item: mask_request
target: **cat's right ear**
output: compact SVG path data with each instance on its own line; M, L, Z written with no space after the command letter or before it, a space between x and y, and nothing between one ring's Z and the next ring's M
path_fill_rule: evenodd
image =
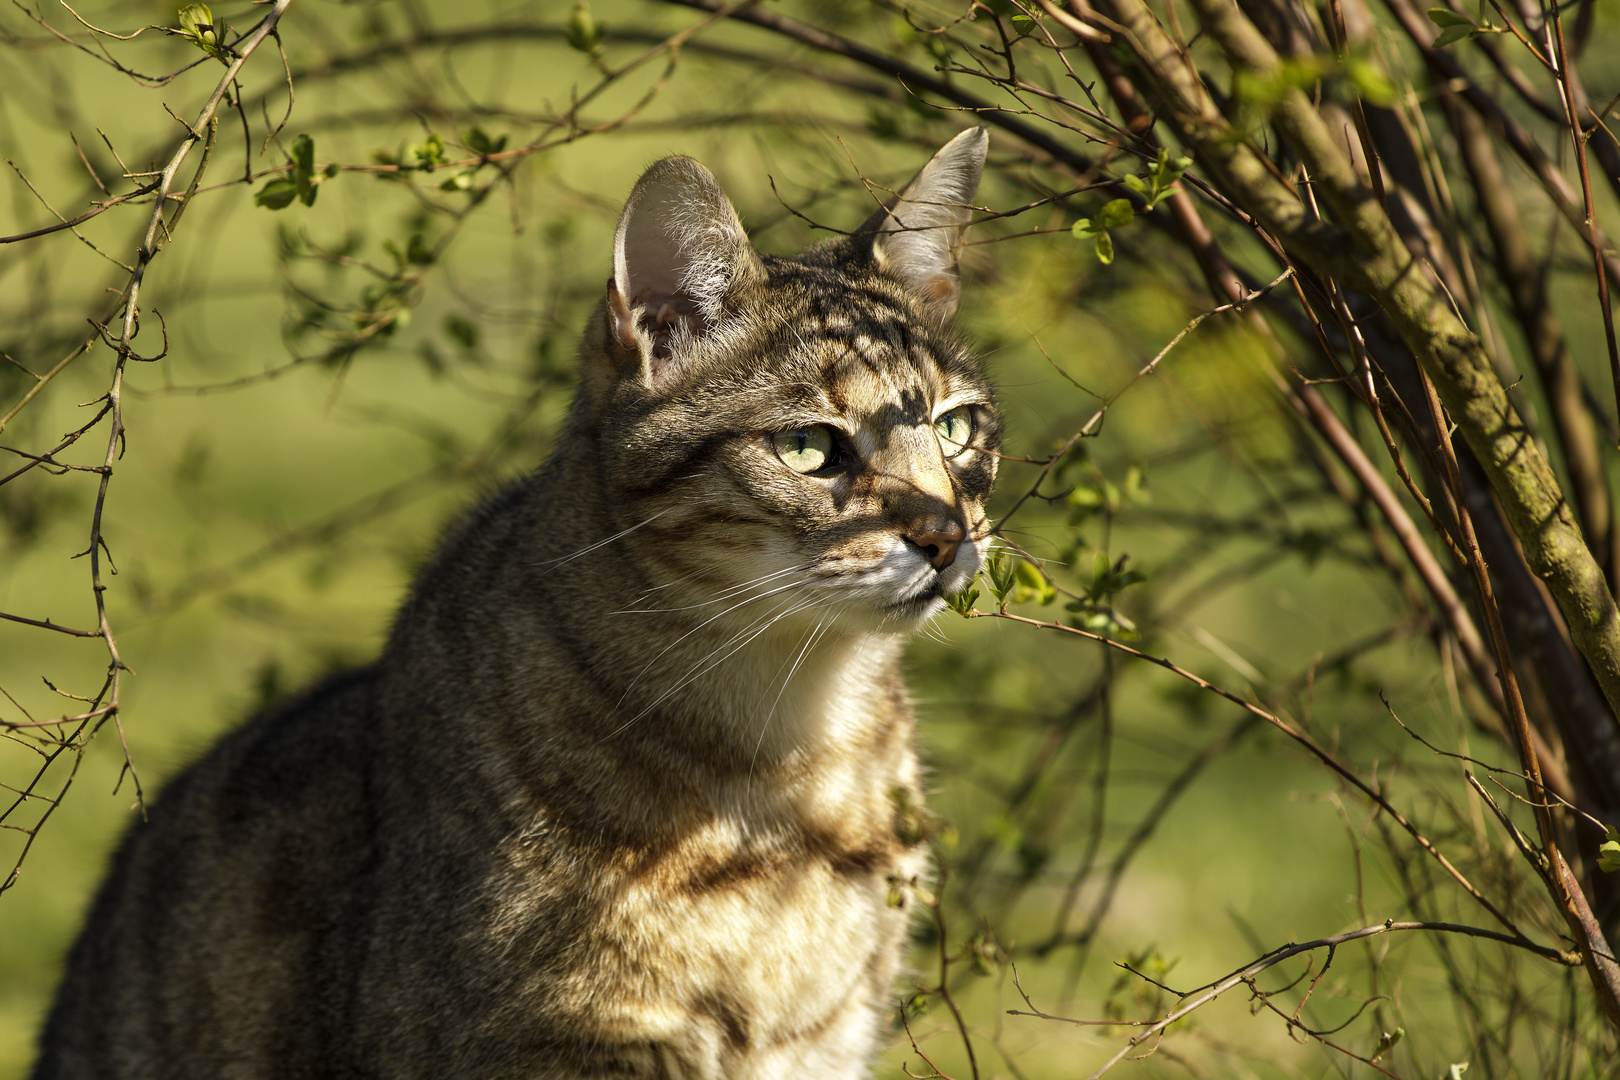
M962 131L937 153L889 206L876 212L857 233L874 235L872 254L880 269L900 279L940 323L949 323L954 316L959 298L958 261L964 236L972 217L972 201L978 188L988 148L988 132L983 126Z
M628 199L615 236L614 274L608 285L609 334L623 351L625 362L637 365L644 384L654 388L667 380L685 355L702 337L717 332L726 315L726 299L738 288L764 279L764 267L744 232L734 209L712 174L702 165L687 157L669 157L654 164L641 177Z

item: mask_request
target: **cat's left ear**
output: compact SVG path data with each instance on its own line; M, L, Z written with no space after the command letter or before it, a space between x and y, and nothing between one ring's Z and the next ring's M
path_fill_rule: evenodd
M954 316L959 299L958 264L962 241L972 215L971 203L977 191L988 147L988 132L983 126L963 131L944 146L903 190L893 205L875 214L859 231L878 233L873 242L873 256L880 269L900 279L943 324Z
M712 174L701 164L687 157L670 157L654 163L640 179L627 200L615 237L614 274L608 286L609 329L630 357L638 358L644 383L654 387L677 367L683 355L702 338L717 331L725 318L726 299L738 289L763 280L766 273L732 206Z

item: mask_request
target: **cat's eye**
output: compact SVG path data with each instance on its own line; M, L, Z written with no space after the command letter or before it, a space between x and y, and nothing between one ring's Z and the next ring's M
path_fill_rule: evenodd
M949 459L958 456L968 447L974 432L973 412L971 406L963 405L948 411L934 421L934 427L940 439L945 457Z
M778 433L771 438L778 458L791 469L802 474L814 473L835 464L837 460L837 448L830 429L824 426L815 426Z

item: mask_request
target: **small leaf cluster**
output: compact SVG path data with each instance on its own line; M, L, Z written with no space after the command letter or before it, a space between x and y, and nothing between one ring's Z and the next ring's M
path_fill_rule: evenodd
M566 40L570 47L589 56L594 60L599 60L603 52L601 41L604 27L595 21L586 0L577 0L570 11L565 30Z
M463 139L469 149L486 158L505 149L508 141L508 136L504 134L493 138L479 127L475 126L463 133ZM443 181L439 186L441 191L470 191L474 186L475 175L489 162L481 161Z
M1052 603L1056 596L1056 590L1046 576L1033 564L1026 560L1014 557L1004 550L997 550L986 563L985 572L999 607L1004 609L1010 604L1024 603L1033 600L1044 606Z
M1126 504L1145 505L1151 501L1151 492L1147 489L1145 473L1139 464L1129 465L1118 486L1098 472L1093 478L1077 482L1064 499L1071 510L1069 521L1070 525L1078 525L1094 514L1100 513L1110 516L1118 513Z
M1110 989L1104 1005L1104 1013L1110 1020L1125 1020L1132 1010L1155 1011L1161 1003L1164 992L1153 983L1163 984L1170 973L1179 963L1179 959L1167 960L1154 946L1129 954L1114 966L1121 969ZM1147 982L1136 973L1146 976L1155 983Z
M1405 1036L1404 1028L1397 1026L1393 1031L1381 1033L1379 1041L1374 1051L1368 1060L1375 1063L1380 1057L1395 1047Z
M1138 212L1127 197L1105 202L1094 218L1080 218L1070 228L1076 240L1093 240L1097 256L1104 265L1111 264L1116 254L1110 230L1131 224ZM1184 156L1171 157L1168 151L1161 148L1154 163L1145 175L1130 175L1123 177L1122 183L1141 197L1144 203L1143 212L1151 212L1160 200L1177 189L1176 184L1192 164L1192 158Z
M1130 175L1123 178L1123 184L1142 195L1146 211L1152 211L1162 198L1173 191L1178 190L1175 185L1192 165L1192 159L1186 156L1170 157L1168 150L1162 148L1158 150L1157 160L1145 177Z
M1116 256L1110 230L1124 226L1134 220L1135 212L1129 199L1119 198L1105 203L1094 218L1079 218L1071 228L1072 235L1078 240L1094 239L1096 253L1100 261L1105 265L1111 264Z
M382 172L379 177L386 180L402 180L406 171L431 172L451 162L443 136L431 131L422 142L396 153L383 150L372 150L371 159L380 164L397 166L402 172ZM480 127L474 126L461 133L466 148L483 158L437 185L442 192L470 191L475 190L477 173L491 163L487 159L505 150L508 144L508 135L491 136Z
M1354 53L1341 57L1330 54L1319 54L1283 60L1274 70L1263 72L1241 67L1233 75L1232 97L1238 105L1267 113L1294 89L1309 93L1320 84L1327 91L1343 96L1358 97L1375 106L1387 106L1395 100L1396 88L1386 74L1371 60Z
M291 174L272 179L255 194L255 204L271 210L283 210L296 199L306 206L313 206L321 183L337 176L341 170L336 163L328 164L324 169L317 171L314 165L314 140L306 134L299 134L293 142L290 159L292 168Z
M1488 21L1477 24L1467 16L1445 7L1437 7L1427 10L1427 17L1441 30L1430 46L1437 49L1483 34L1498 34L1507 32L1507 28L1496 25Z
M170 32L187 40L211 56L226 62L236 54L224 44L230 31L224 19L216 20L207 4L190 4L178 9L179 30Z
M1601 871L1609 873L1620 872L1620 833L1613 825L1606 826L1606 841L1600 845L1598 850L1597 865Z
M1111 562L1106 551L1098 550L1093 557L1090 582L1084 586L1084 595L1065 605L1065 609L1077 615L1074 622L1078 628L1092 632L1133 640L1139 636L1136 624L1113 607L1113 598L1128 587L1146 580L1145 574L1126 566L1130 556L1126 554Z
M974 604L980 595L980 589L975 585L970 585L960 592L945 597L947 605L950 609L965 617L972 617L974 609Z

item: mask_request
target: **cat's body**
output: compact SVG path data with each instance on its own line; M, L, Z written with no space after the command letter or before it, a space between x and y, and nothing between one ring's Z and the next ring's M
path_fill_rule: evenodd
M897 668L901 640L977 570L998 432L987 386L945 327L955 303L955 254L985 149L982 130L954 139L873 230L788 260L759 260L709 174L683 158L658 163L633 192L617 239L615 276L582 346L582 388L556 455L538 475L493 497L454 528L415 585L382 658L257 717L171 786L125 843L78 944L45 1037L36 1077L857 1077L885 1035L910 901L895 886L925 872L911 714Z

